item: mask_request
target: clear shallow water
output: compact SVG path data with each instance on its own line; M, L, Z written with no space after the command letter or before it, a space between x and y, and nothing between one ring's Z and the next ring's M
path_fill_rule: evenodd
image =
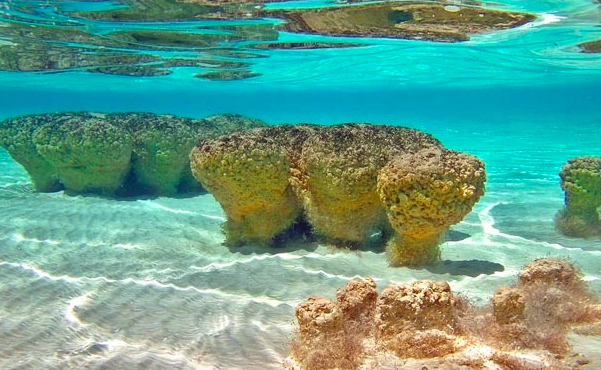
M347 50L271 51L252 68L265 74L255 79L233 82L210 82L191 79L188 69L160 78L119 77L74 73L51 75L23 73L0 73L0 117L70 110L115 111L148 111L198 117L229 111L263 119L269 123L304 122L327 124L355 121L409 126L434 134L446 147L475 154L486 162L488 175L487 194L464 221L454 227L442 249L442 263L426 269L389 268L382 249L343 252L321 244L294 244L281 249L241 248L232 251L221 245L223 212L210 194L192 197L124 200L34 193L25 172L0 149L0 369L85 368L106 369L279 369L287 351L287 344L294 328L294 307L311 294L333 297L336 290L355 276L373 276L381 288L390 283L421 279L449 280L453 288L478 303L485 303L497 287L513 283L518 269L536 257L566 257L581 267L593 290L601 295L601 239L582 240L562 237L553 230L553 215L564 204L557 173L566 159L581 155L601 155L600 57L571 52L573 44L600 36L598 5L584 1L498 3L501 7L552 14L560 20L482 36L458 45L388 40L360 40L373 46ZM281 40L316 39L308 36L280 35ZM98 27L119 29L119 24L96 22ZM162 24L167 27L186 27L181 24Z

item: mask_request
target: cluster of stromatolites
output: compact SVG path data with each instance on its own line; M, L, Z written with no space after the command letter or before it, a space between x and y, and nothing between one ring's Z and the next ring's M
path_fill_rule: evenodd
M121 194L128 195L141 194L173 195L178 192L198 188L198 183L191 175L189 163L189 152L199 141L235 131L263 126L263 122L236 115L220 115L198 120L167 115L159 115L148 113L131 113L109 114L81 112L30 115L0 121L0 144L29 174L37 191L48 192L64 189L72 193L87 193L109 195Z
M386 287L379 295L372 279L351 281L336 293L336 300L312 296L297 306L295 312L299 327L298 337L293 340L289 368L297 370L354 369L374 369L374 363L379 363L381 368L468 370L494 369L545 370L578 369L570 364L573 358L568 345L568 332L575 331L581 335L598 335L601 322L601 307L597 298L589 291L577 269L565 261L557 259L539 259L529 264L520 272L517 285L499 288L494 294L489 305L484 307L474 307L463 298L454 294L447 282L419 281ZM591 361L581 357L580 363L585 364Z
M484 193L485 172L483 163L473 156L445 149L438 140L425 133L408 128L366 124L347 124L327 127L302 124L277 126L237 133L205 141L193 149L190 157L193 174L222 206L227 216L225 227L227 242L234 245L246 243L270 243L274 237L290 228L303 217L312 227L314 232L337 244L353 245L362 244L377 231L389 239L387 251L390 261L397 265L417 265L439 260L439 241L444 232L464 217Z

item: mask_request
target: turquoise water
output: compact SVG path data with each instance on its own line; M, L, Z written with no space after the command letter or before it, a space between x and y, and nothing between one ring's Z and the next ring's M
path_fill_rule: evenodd
M575 53L576 43L601 37L599 5L589 1L565 1L506 1L493 4L497 8L533 11L539 16L535 23L512 30L478 36L463 44L446 44L391 40L358 40L371 46L354 49L261 51L267 58L253 59L251 69L264 75L250 80L219 82L193 79L191 69L181 68L169 76L146 78L109 76L75 72L52 74L0 72L0 119L24 114L82 110L111 112L146 111L196 117L231 112L265 120L271 124L309 122L327 125L344 122L367 122L409 126L433 134L447 147L476 155L486 163L488 176L486 195L462 222L454 226L442 248L442 263L424 269L389 268L381 248L347 253L319 243L298 243L275 250L249 246L234 250L224 247L220 228L225 214L209 193L192 197L116 200L99 197L35 193L25 171L0 149L0 369L279 369L288 352L288 342L294 330L294 307L311 294L332 297L351 278L373 276L381 289L389 283L423 279L448 280L453 288L477 303L485 303L497 287L513 283L520 268L537 257L565 257L579 265L592 289L601 295L601 240L565 238L554 231L553 216L564 205L557 172L567 159L582 155L601 155L601 56ZM133 25L79 20L101 31ZM334 38L280 34L280 41L330 40ZM193 28L194 23L162 24L161 28ZM45 19L53 12L35 14L18 14Z

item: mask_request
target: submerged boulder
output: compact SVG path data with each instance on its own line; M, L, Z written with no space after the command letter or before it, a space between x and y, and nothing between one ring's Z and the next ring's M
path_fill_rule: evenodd
M26 169L38 191L49 192L63 189L74 194L131 195L151 194L156 195L174 195L180 191L201 190L200 186L191 173L189 162L189 152L199 142L226 133L256 127L264 126L264 122L236 115L220 115L198 120L167 115L158 115L150 113L130 113L108 114L83 112L30 115L6 120L0 123L0 143L16 161Z
M585 156L571 159L563 166L560 172L561 187L564 191L565 195L565 207L557 213L555 220L555 224L558 231L567 236L582 237L588 237L601 235L601 220L599 216L598 210L601 205L601 157Z
M137 188L144 189L150 193L164 195L173 195L177 193L179 187L189 170L189 161L188 156L190 151L199 140L199 131L202 132L202 128L195 124L196 121L190 119L172 116L161 116L145 113L132 113L114 116L131 134L133 138L132 169Z
M216 138L201 143L190 153L193 174L224 208L227 218L225 230L228 241L238 243L249 241L270 244L279 233L285 231L298 221L309 222L314 233L338 245L357 246L364 244L375 232L391 239L388 256L394 265L415 265L434 262L439 258L438 244L442 234L466 215L484 192L485 173L483 163L473 156L447 150L432 136L409 128L364 124L347 124L327 127L302 124L269 127Z
M361 124L345 124L315 131L303 145L296 174L299 194L303 203L307 219L317 233L339 242L362 244L373 233L387 227L385 204L381 202L377 191L378 173L393 157L413 153L427 147L432 147L440 150L441 144L430 135L408 128Z
M118 190L125 178L130 168L130 161L132 150L132 138L126 129L116 126L106 119L106 115L94 114L65 114L56 119L46 123L35 131L33 138L36 150L51 166L65 189L77 193L94 193L112 195Z
M18 118L10 119L0 122L0 144L9 154L14 160L23 166L30 176L36 190L42 192L51 192L61 190L62 186L56 173L52 165L38 153L33 138L35 131L48 122L51 122L57 115L51 115L42 116L27 116Z
M209 191L222 206L228 218L224 226L228 245L238 245L247 242L269 243L274 237L291 226L300 215L301 208L289 184L290 163L285 148L274 138L277 128L249 131L245 133L237 133L204 142L201 146L195 148L190 155L192 172L205 189Z
M387 248L388 259L395 265L415 265L431 263L439 260L439 246L441 238L451 225L458 223L470 212L473 206L484 193L485 172L483 163L473 156L440 148L428 148L418 152L396 157L379 172L378 181L378 192L381 200L386 207L386 212L390 223L397 233L389 242Z

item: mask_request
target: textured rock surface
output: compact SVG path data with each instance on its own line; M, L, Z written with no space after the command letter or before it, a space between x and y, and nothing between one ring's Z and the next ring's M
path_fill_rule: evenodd
M386 341L397 334L406 331L410 331L431 329L446 330L452 323L454 298L449 285L445 282L434 282L425 280L412 283L386 287L382 292L378 300L376 318L378 341Z
M370 278L363 280L352 280L343 288L338 290L336 294L337 298L337 303L341 310L346 321L346 325L354 329L363 333L371 333L373 329L374 319L378 295L375 282Z
M289 184L290 165L286 150L268 134L272 131L267 129L226 136L204 142L200 147L196 147L190 154L192 173L222 206L227 216L227 220L224 227L228 244L235 245L247 242L269 243L275 236L290 227L301 213L301 208Z
M494 316L497 323L502 324L508 324L524 320L525 302L523 294L518 289L512 288L502 287L495 293L492 299L492 304L494 312Z
M115 125L103 115L87 114L67 114L45 124L36 130L33 136L33 140L37 151L47 162L51 164L58 178L67 190L78 193L95 193L113 195L121 186L130 168L130 160L133 146L131 136L126 129Z
M557 229L562 233L569 236L584 237L596 236L601 234L601 221L599 217L598 210L601 205L601 157L596 157L585 156L571 159L563 166L560 172L561 186L565 194L565 208L558 213L555 220Z
M409 128L364 124L348 124L326 127L304 125L271 127L213 139L198 146L192 152L192 168L197 179L222 205L228 217L226 232L228 240L237 243L251 240L268 244L280 232L291 226L302 213L314 232L337 245L360 247L375 233L381 233L386 239L393 230L397 232L391 240L393 253L389 253L390 261L397 265L414 265L434 262L439 258L438 245L440 237L451 225L460 221L484 192L484 164L474 157L444 149L438 140L427 134Z
M0 143L18 163L26 169L38 191L55 191L64 189L74 193L86 193L110 195L137 195L142 194L173 195L180 191L200 190L200 185L192 176L189 164L189 153L198 142L221 134L265 125L260 121L236 115L220 115L210 117L206 120L197 120L167 115L159 115L147 113L130 113L106 114L82 112L32 115L10 119L0 122Z
M44 120L36 116L28 116L20 118L10 119L0 122L0 144L10 155L15 161L22 165L29 174L36 190L42 192L49 192L61 190L62 186L52 165L47 161L37 152L33 137L35 131L47 121L52 121L55 115L48 115Z
M395 155L412 153L422 148L430 146L440 149L440 143L429 135L415 130L400 128L362 124L352 124L329 127L318 131L308 139L303 148L299 166L299 175L300 191L307 219L318 233L334 240L362 244L372 232L385 228L387 224L384 206L378 196L376 189L378 178L378 172Z
M380 3L359 6L339 7L320 9L263 12L263 16L282 18L288 22L281 26L284 31L335 36L376 37L384 37L449 42L456 42L469 40L469 35L515 27L534 20L534 16L529 14L504 12L474 7L458 6L450 12L444 5L417 3L399 5L398 3Z
M551 285L567 288L578 286L583 286L580 275L576 267L563 260L555 259L548 259L546 258L533 261L523 268L519 274L519 282L524 285L539 283L545 283Z
M598 363L598 352L592 351L594 359L571 351L567 341L571 329L582 335L601 337L601 305L579 278L578 270L563 260L541 259L526 266L520 274L519 282L511 287L501 287L492 298L489 306L481 307L472 306L464 298L454 295L446 282L419 281L385 288L379 296L375 315L356 313L362 309L371 312L373 305L360 303L372 301L363 297L372 296L373 281L351 281L338 292L338 302L313 297L300 305L297 314L301 337L314 339L305 347L302 340L293 345L288 368L298 370L337 369L425 369L466 370L483 369L506 370L528 370L593 369L586 365ZM365 321L363 326L375 325L376 331L352 331L356 324L343 318L349 307L353 307L353 316ZM341 358L342 352L350 349L361 356ZM331 334L320 336L320 326L327 333L339 333L335 341ZM312 313L299 317L299 311Z
M295 312L299 325L299 333L301 341L306 344L319 340L333 338L342 334L344 323L343 313L336 303L326 298L314 297L310 297L296 308Z
M484 193L485 172L483 163L474 157L453 151L428 148L413 154L397 157L381 170L378 177L378 194L385 205L389 222L398 234L388 243L387 252L390 262L399 265L431 263L439 259L438 245L443 234L454 224L462 220L471 210L473 206Z

